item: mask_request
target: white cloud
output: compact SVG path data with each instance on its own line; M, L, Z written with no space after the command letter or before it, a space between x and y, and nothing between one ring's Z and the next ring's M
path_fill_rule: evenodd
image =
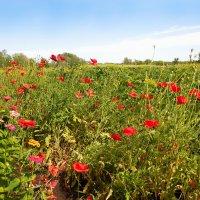
M184 27L172 27L167 30L162 31L158 32L150 33L148 37L146 36L142 36L136 39L126 39L120 42L116 43L105 44L94 46L84 46L80 47L73 46L73 48L66 50L69 52L76 54L81 57L87 60L92 57L97 58L99 62L122 62L124 57L128 57L134 60L135 59L140 60L151 59L153 54L153 45L157 46L155 55L154 60L167 60L172 61L175 57L179 57L182 60L188 60L190 51L194 47L194 54L200 53L200 25L196 26ZM8 48L8 53L22 52L28 56L36 58L39 54L44 57L49 58L52 53L57 54L67 51L63 48L56 48L41 49L37 48L30 50L26 48L28 50L22 49L14 49L10 52Z
M200 25L195 25L197 26L185 26L181 27L177 26L173 26L166 30L161 31L157 31L152 34L156 35L159 35L173 33L181 32L185 32L193 30L200 30Z
M118 62L122 61L125 56L134 59L140 59L142 60L147 59L151 59L153 54L153 47L155 44L156 48L155 60L167 60L172 61L176 56L183 60L187 60L190 52L191 47L195 49L194 53L200 53L200 30L196 30L197 26L189 28L184 27L174 30L174 32L181 32L178 34L173 34L168 35L166 30L164 35L163 32L161 34L151 35L150 37L146 37L138 39L131 39L123 41L113 44L106 45L96 46L83 47L75 50L79 55L84 57L87 55L91 55L98 58L103 62ZM191 30L195 29L195 31L191 31L188 33L182 33L181 29L182 30Z

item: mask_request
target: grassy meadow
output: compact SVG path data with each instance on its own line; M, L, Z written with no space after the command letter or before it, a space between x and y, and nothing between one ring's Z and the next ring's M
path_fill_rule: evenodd
M29 200L64 199L101 200L174 200L178 199L185 200L200 200L200 65L195 63L183 65L165 66L159 66L147 65L143 66L115 65L101 65L93 66L88 64L75 68L61 67L48 68L44 65L20 66L15 63L11 66L7 66L0 69L0 199Z

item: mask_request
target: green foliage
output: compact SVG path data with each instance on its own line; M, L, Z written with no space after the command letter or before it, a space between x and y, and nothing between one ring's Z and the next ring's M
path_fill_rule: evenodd
M123 61L123 64L131 64L132 62L132 60L127 57L125 57Z
M178 64L179 60L179 58L174 58L174 59L173 63L176 64Z
M86 63L86 61L80 58L74 54L70 53L62 53L61 55L65 58L65 62L61 65L65 65L66 67L66 65L70 67L76 67Z
M50 196L49 189L46 185L53 180L63 180L60 184L72 192L79 191L80 198L84 199L88 194L92 194L96 199L134 199L176 199L175 194L181 191L181 195L186 199L195 199L199 194L199 117L199 100L194 96L189 95L190 90L195 88L199 90L200 65L193 63L189 65L179 64L175 66L154 66L153 62L144 66L136 66L132 64L128 66L109 64L109 67L104 65L93 67L86 65L79 67L61 69L49 66L49 67L40 68L32 63L30 67L24 67L20 70L16 67L6 76L6 69L1 70L0 89L1 96L12 96L11 101L5 101L0 97L0 103L3 107L0 111L1 128L0 137L0 199L42 199L46 199ZM10 116L10 105L19 105L20 118L31 119L36 122L36 127L24 129L18 125L18 119ZM72 164L78 161L89 164L89 172L81 173L72 171ZM179 93L172 92L169 87L158 87L158 82L170 83L175 82L182 88ZM38 155L39 152L44 152L46 156L42 163L34 163L29 161L29 155ZM146 119L154 119L159 121L160 126L149 129L143 125ZM124 127L137 127L137 133L129 137L123 134ZM177 105L177 98L181 94L189 99L189 104ZM28 144L29 139L34 139L40 142L40 147L33 147ZM48 170L51 165L56 166L58 171L54 177ZM122 141L116 141L110 136L115 133L120 134ZM140 94L152 94L154 99L143 99ZM16 125L16 131L10 131L7 127L8 123ZM66 63L72 56L68 54L63 54L66 60L63 64L63 68ZM19 87L25 88L24 93L16 94ZM36 85L36 88L26 88L22 84ZM84 83L83 78L91 78L91 83ZM155 110L146 109L146 104L151 104ZM129 95L131 91L137 94L136 99ZM94 96L87 95L89 90L94 91ZM124 109L119 109L118 104L123 104ZM26 72L24 76L18 76L22 71ZM82 94L81 98L76 97L78 92ZM127 86L128 82L132 82L134 86ZM11 84L11 81L17 79L16 84ZM64 81L59 80L60 75L64 77ZM36 184L29 183L35 178ZM16 104L16 100L21 100L21 104ZM44 175L47 181L40 180ZM113 101L113 97L117 97L118 101ZM34 165L32 169L27 166ZM38 71L44 75L38 75ZM65 170L61 170L64 164ZM68 66L73 65L74 61Z
M6 50L2 50L0 53L0 67L9 66L10 63L12 59L10 55L8 55Z
M34 179L34 176L30 174L26 174L21 172L22 168L23 156L21 151L21 147L19 141L15 136L11 136L8 132L9 131L1 131L0 129L0 199L16 199L21 199L26 195L34 194L32 189L28 189L27 187L30 181Z

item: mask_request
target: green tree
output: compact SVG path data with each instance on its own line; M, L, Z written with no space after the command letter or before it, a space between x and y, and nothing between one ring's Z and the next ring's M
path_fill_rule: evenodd
M2 50L0 53L0 67L7 66L9 66L12 60L11 56L7 54L7 51L6 50Z
M145 63L144 62L140 60L134 60L134 62L133 63L137 65L141 65Z
M151 60L149 59L147 59L143 62L146 64L150 64L151 62Z
M174 64L178 64L179 62L179 58L174 58L174 59L172 63Z
M127 57L125 57L123 61L123 64L132 64L132 60Z
M22 66L25 67L29 64L29 58L25 55L22 53L16 53L12 56L13 58L13 60L17 62L17 64Z
M66 65L70 67L78 66L87 62L83 59L74 54L65 52L60 55L65 58L65 61L60 63L62 64L60 65L65 65L66 67Z

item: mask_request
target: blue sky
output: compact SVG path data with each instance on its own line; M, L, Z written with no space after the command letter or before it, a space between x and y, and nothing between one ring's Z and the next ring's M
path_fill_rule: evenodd
M153 52L153 45L156 46L155 60L173 60L176 56L183 60L188 60L190 51L193 47L194 51L194 55L200 53L200 0L95 0L12 0L0 0L0 22L1 26L0 33L0 50L5 49L11 54L21 52L30 57L37 58L39 55L47 58L52 54L56 54L64 52L71 52L87 60L92 57L96 58L101 62L121 62L125 56L133 59L151 59Z

